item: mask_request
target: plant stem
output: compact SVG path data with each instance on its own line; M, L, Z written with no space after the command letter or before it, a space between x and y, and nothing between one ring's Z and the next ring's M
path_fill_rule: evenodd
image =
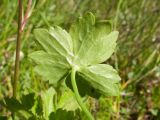
M78 89L76 83L75 77L76 73L76 70L73 66L71 74L71 81L72 85L75 95L77 101L79 105L88 118L90 120L94 120L93 116L91 114L87 109L83 102L82 101L81 96L79 94Z
M21 40L21 36L22 30L21 32L22 17L22 0L18 0L18 23L17 36L16 47L16 51L15 66L14 73L13 88L13 97L16 98L17 94L16 95L17 91L17 84L19 77L19 64L20 50ZM12 112L12 119L15 120L15 114L16 113Z
M18 24L17 37L16 48L16 52L15 67L14 74L13 89L13 97L16 98L17 94L17 84L19 77L19 63L20 59L19 61L20 55L20 50L21 40L21 36L22 30L21 32L22 18L22 1L24 0L19 0L18 3L19 1L18 14Z

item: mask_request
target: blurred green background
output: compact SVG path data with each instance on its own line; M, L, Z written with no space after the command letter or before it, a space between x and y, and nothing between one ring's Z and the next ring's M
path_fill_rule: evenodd
M98 120L114 120L117 114L120 114L119 120L160 120L160 0L122 0L122 2L118 16L117 30L121 33L118 40L118 45L115 53L108 62L114 66L119 72L122 79L121 84L121 95L119 98L101 97L98 101L98 105L94 111L98 118ZM114 20L117 10L118 0L38 0L32 14L28 21L23 34L21 50L20 82L18 88L20 94L31 92L38 92L47 88L47 85L42 82L40 77L35 74L33 70L34 65L28 60L28 54L35 50L35 44L32 32L34 28L41 27L47 27L50 25L58 25L68 30L71 24L80 16L89 11L94 13L97 19L109 19ZM12 96L12 87L11 82L13 77L15 52L17 25L17 6L18 4L16 0L0 0L0 99L2 99L6 96ZM0 105L0 115L5 115L10 116L10 113ZM26 8L28 0L24 0L24 5Z

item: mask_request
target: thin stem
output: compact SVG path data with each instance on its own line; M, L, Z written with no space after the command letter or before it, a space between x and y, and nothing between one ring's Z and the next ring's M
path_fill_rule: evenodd
M77 101L79 105L84 112L88 118L90 120L94 120L93 116L91 114L86 107L82 101L81 96L79 94L78 89L76 83L75 77L76 73L76 70L73 66L71 74L71 79L72 85L75 95Z
M13 97L16 98L17 90L17 84L19 77L19 62L20 52L21 38L21 32L22 34L21 30L22 18L22 1L24 0L19 0L18 3L19 1L18 16L18 26L17 37L16 50L16 54L15 67L14 74L13 89Z
M22 0L18 0L18 25L17 36L16 49L16 53L15 66L14 73L13 88L13 97L16 98L17 94L17 84L19 77L19 64L20 52L21 38L21 32L22 34L21 30L22 18ZM12 119L15 120L15 114L13 111L12 115Z
M116 15L114 21L114 29L116 29L118 20L118 16L119 14L120 8L122 1L123 0L119 0L117 8Z

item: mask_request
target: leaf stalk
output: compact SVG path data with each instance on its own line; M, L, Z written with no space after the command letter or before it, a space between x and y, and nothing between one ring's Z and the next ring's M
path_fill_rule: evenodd
M82 99L80 95L79 96L78 88L77 88L75 76L76 76L76 71L75 67L73 67L71 73L71 81L72 85L75 95L77 101L79 105L88 118L90 120L94 120L93 116L91 114L86 107L82 101Z

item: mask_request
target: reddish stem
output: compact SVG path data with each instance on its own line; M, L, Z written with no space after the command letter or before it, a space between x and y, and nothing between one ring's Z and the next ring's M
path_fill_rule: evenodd
M29 0L28 3L27 10L26 10L24 18L22 22L21 31L23 31L25 26L27 22L29 17L30 17L30 14L29 13L31 8L32 2L32 0Z

